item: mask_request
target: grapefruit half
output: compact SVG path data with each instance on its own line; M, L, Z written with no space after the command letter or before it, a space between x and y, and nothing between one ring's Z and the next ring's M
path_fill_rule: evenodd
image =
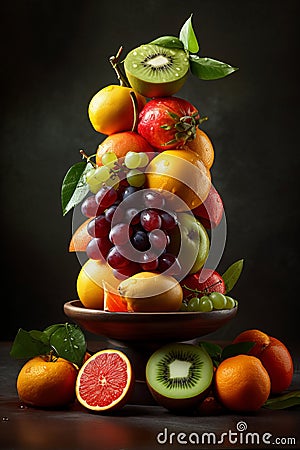
M124 353L118 350L110 349L106 349L96 353L87 360L82 366L78 374L76 382L76 396L78 401L86 408L93 411L102 412L118 409L125 405L131 394L134 385L134 381L132 369L130 361Z

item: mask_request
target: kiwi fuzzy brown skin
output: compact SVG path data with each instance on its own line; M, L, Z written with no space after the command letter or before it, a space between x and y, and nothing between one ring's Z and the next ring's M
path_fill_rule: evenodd
M173 95L179 91L185 83L189 70L189 62L187 54L184 50L175 48L166 48L151 43L142 45L130 51L127 55L124 61L124 69L128 80L132 88L145 97L151 98L169 96Z

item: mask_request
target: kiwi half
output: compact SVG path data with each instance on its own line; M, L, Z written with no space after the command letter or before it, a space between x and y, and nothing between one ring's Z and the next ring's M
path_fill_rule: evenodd
M124 67L126 75L133 89L142 95L149 98L167 96L175 94L185 83L189 68L189 60L185 50L174 48L167 48L152 44L145 44L134 49L128 53L124 61Z
M186 343L172 343L164 346L159 349L150 356L146 366L146 379L148 387L153 397L157 403L171 411L193 409L206 395L211 385L213 377L213 364L211 358L202 347Z

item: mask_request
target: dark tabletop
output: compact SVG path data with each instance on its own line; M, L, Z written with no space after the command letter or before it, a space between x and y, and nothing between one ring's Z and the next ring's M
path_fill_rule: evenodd
M119 450L190 449L207 448L300 448L300 411L299 407L283 410L268 410L263 408L256 414L227 414L209 417L175 415L160 407L155 405L145 397L142 403L139 398L140 393L136 390L132 403L127 405L117 413L102 415L90 412L76 403L67 409L59 410L44 410L25 407L19 402L15 386L18 372L24 362L12 359L9 354L11 343L0 343L0 448L7 450L61 450L69 449L76 450ZM300 375L299 358L295 359L295 373L291 389L300 389ZM98 343L91 343L89 348L97 349Z

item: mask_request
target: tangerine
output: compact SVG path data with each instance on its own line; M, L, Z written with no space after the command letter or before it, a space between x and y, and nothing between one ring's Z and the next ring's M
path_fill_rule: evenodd
M254 356L240 354L236 356L228 358L222 361L215 372L215 389L218 398L223 405L230 410L247 412L259 410L267 400L270 394L271 382L267 371L264 367L259 359Z
M81 404L88 409L99 412L121 408L127 401L132 391L134 379L130 361L124 353L118 350L108 349L97 352L84 363L79 371L76 383L76 397Z
M214 160L214 148L212 143L210 139L206 133L197 126L194 140L187 141L187 143L181 148L191 150L198 154L206 167L209 169L212 167Z
M55 359L53 360L46 356L36 356L25 363L18 374L17 383L17 391L21 401L30 406L47 408L64 406L69 404L75 400L75 385L78 372L74 364L62 358Z
M255 342L255 345L248 353L258 357L267 371L271 381L271 393L276 394L280 393L288 388L292 381L294 369L292 356L286 346L279 340L270 336L260 330L252 329L251 330L247 330L241 333L234 339L233 343L243 342L247 341L251 342Z
M153 152L153 149L147 141L141 136L135 132L131 131L126 131L113 134L108 136L99 144L96 155L96 164L101 167L102 163L101 161L103 154L109 152L114 153L118 159L125 157L128 151L135 152Z
M131 93L134 93L137 101L137 109L136 114L138 115L145 105L146 103L146 98L139 94L131 88L118 85L109 85L97 92L90 101L88 108L88 113L90 121L95 130L101 133L108 135L124 131L132 130L134 125L135 115L133 103L131 97Z
M76 229L71 238L69 245L69 252L76 252L85 251L88 244L92 238L92 236L88 233L87 228L88 223L90 222L91 218L90 218L85 221Z
M113 274L113 269L108 264L98 260L89 259L82 267L77 278L77 292L80 300L84 307L94 309L103 309L104 305L104 295L103 282L104 280L116 289L121 282L115 278Z
M168 191L172 194L179 197L187 205L181 205L176 202L174 207L177 211L181 210L193 209L197 207L207 198L211 184L211 178L209 169L204 164L198 154L190 150L181 150L166 150L160 153L152 159L145 171L146 177L146 183L148 188Z

